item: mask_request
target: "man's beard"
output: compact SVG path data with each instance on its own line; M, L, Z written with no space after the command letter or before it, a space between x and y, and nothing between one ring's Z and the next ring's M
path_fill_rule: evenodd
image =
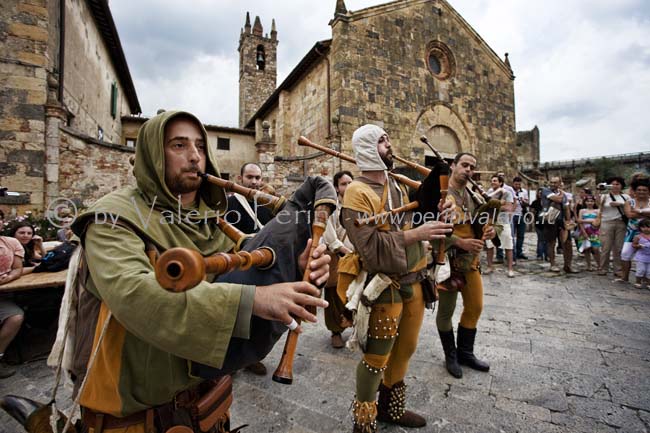
M380 155L381 159L389 171L390 170L394 167L393 166L392 152L388 152L384 155Z
M170 179L167 179L166 182L168 187L173 193L178 194L184 194L193 192L198 190L201 185L203 179L200 177L193 179L187 178L183 176L187 172L198 172L198 167L197 170L185 170L180 174Z

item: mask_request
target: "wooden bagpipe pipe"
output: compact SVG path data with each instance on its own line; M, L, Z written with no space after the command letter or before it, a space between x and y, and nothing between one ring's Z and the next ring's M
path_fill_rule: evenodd
M198 251L186 248L171 248L164 252L156 261L155 270L156 279L161 286L167 290L177 292L182 292L194 287L204 280L209 273L216 277L237 270L246 271L254 267L262 271L270 268L276 263L276 255L274 250L267 246L262 246L251 251L240 250L232 253L219 253L206 257L202 256ZM217 225L237 246L245 239L246 235L220 217L219 216Z

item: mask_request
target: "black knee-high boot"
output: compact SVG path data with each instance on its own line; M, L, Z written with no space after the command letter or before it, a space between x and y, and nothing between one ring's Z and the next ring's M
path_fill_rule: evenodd
M457 378L462 378L462 369L458 363L456 345L454 336L453 329L449 331L443 331L439 330L439 334L445 356L445 363L447 371L453 376Z
M476 370L486 372L490 369L489 364L476 358L474 354L474 344L477 331L476 329L469 329L458 325L457 340L458 353L457 355L459 364L464 365Z

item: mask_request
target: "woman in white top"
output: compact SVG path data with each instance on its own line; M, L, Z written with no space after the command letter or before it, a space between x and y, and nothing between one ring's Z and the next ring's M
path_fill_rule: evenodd
M607 275L609 269L610 251L613 256L614 268L614 273L620 275L622 267L620 255L623 245L626 232L626 224L623 220L625 202L629 200L629 196L621 192L625 185L625 180L619 176L607 179L607 183L611 185L611 190L602 194L600 198L601 220L600 237L602 245L598 275Z
M633 241L636 235L640 234L639 225L640 220L650 217L650 203L649 199L650 189L650 180L646 177L640 177L633 180L631 183L632 190L634 197L627 201L625 205L625 213L628 219L627 225L627 229L621 254L622 268L621 276L614 281L628 282L629 274L632 260L635 253L633 246Z

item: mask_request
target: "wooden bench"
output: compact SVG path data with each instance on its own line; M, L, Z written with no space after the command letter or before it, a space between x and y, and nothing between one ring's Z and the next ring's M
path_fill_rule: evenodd
M67 269L57 272L53 272L33 273L24 275L17 279L6 284L0 285L0 294L4 293L25 291L44 288L59 287L65 286L67 274Z

